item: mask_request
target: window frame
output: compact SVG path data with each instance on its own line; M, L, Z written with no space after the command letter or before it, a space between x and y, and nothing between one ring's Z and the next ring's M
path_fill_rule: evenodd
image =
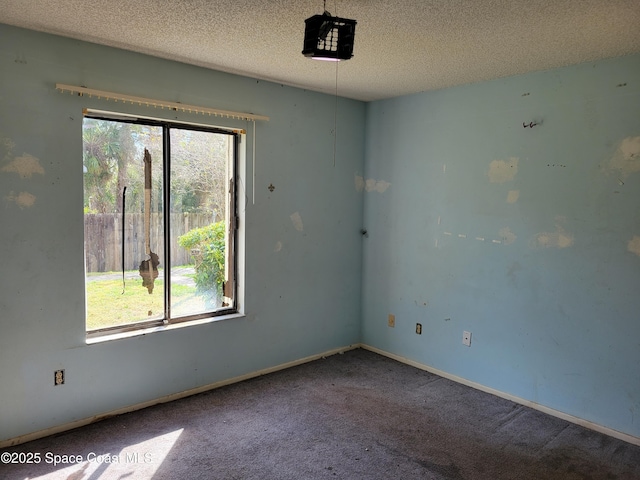
M163 206L170 206L171 158L171 144L170 129L188 130L227 135L231 137L233 154L231 167L227 163L227 169L231 169L227 193L229 203L227 227L225 234L226 242L225 262L228 269L228 279L222 286L223 298L227 297L226 293L233 293L233 305L225 308L224 306L213 311L181 316L176 318L171 318L171 282L170 223L171 207L163 208L163 251L165 267L163 295L164 315L162 319L145 320L88 330L86 326L87 309L85 301L85 330L87 341L100 339L109 336L165 327L172 325L199 324L203 320L224 319L241 315L239 293L242 289L239 283L238 265L242 263L239 257L240 248L239 239L240 222L238 198L238 189L240 172L241 145L247 132L243 129L134 115L100 110L83 109L83 123L85 118L142 125L162 128L163 160ZM83 263L85 280L85 299L86 297L86 257ZM87 250L83 248L83 257Z

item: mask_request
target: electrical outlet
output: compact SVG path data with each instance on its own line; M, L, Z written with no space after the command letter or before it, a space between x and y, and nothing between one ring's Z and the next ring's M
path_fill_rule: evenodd
M471 332L465 331L463 331L463 338L462 343L467 346L470 347L471 343Z
M416 334L421 335L422 333L422 325L420 323L416 323Z
M388 317L388 326L393 328L394 326L395 328L395 315L391 314L389 314Z
M65 380L64 379L64 370L58 370L54 372L54 386L56 386L64 384Z

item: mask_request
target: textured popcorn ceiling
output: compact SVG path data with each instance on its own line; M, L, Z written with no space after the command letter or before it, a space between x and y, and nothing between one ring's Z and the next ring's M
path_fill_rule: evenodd
M334 15L358 20L353 59L338 64L338 95L363 100L372 100L546 69L632 53L640 52L640 2L636 0L327 0L327 9ZM324 10L322 0L219 1L202 0L0 0L0 22L122 48L215 69L334 94L336 90L336 64L307 59L301 55L305 19Z

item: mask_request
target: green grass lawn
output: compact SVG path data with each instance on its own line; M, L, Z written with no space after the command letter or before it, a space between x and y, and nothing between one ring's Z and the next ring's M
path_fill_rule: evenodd
M147 289L142 286L142 279L127 280L124 292L121 279L93 280L86 283L87 305L87 317L86 322L87 330L91 330L130 323L164 318L164 282L160 279L156 279L153 293L149 294ZM204 303L201 297L196 294L195 287L176 284L172 284L172 311L179 314L198 313L204 310Z

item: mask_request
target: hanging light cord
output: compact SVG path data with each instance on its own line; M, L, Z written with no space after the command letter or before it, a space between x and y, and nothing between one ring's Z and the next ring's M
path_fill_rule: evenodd
M338 67L339 61L336 61L335 78L335 95L334 118L334 137L333 160L333 165L335 169L336 163L337 136L337 124L338 118L337 114L338 106ZM334 6L334 11L337 11L337 0ZM326 11L326 0L324 0L325 8Z
M336 165L336 159L337 137L337 124L338 118L337 114L338 106L338 63L340 62L336 62L335 83L335 95L334 118L334 133L333 164L334 168Z

